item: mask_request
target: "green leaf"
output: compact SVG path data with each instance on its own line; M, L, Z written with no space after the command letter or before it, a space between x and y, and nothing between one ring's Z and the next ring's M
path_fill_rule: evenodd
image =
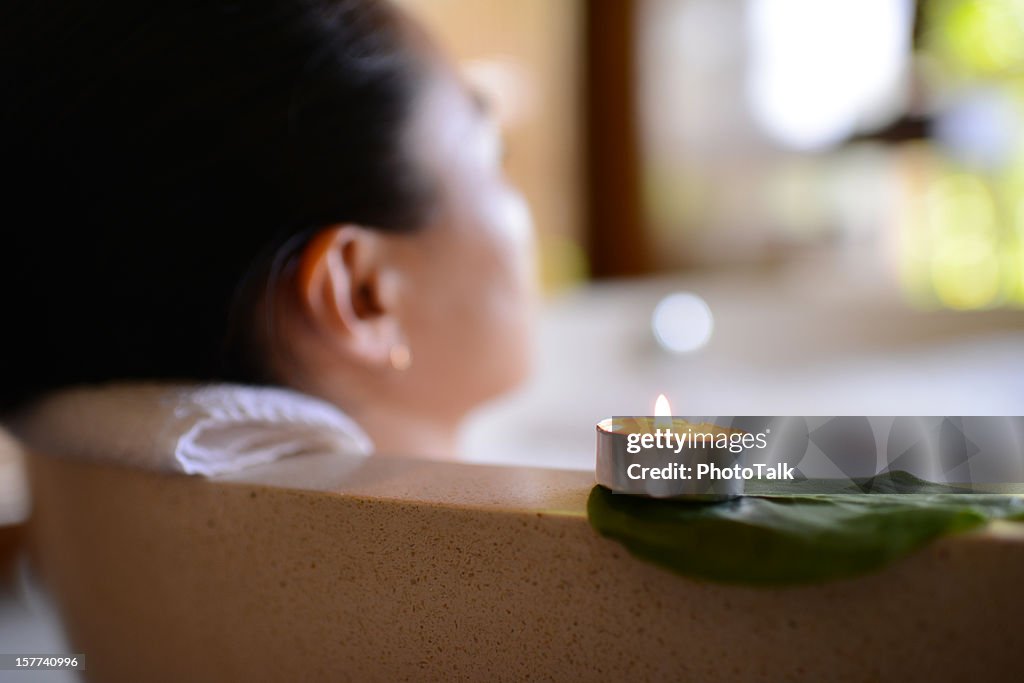
M1012 495L957 493L958 488L921 481L902 471L863 480L831 483L807 480L769 488L750 481L747 488L755 494L719 504L700 504L617 494L597 485L588 499L588 517L593 527L602 534L618 540L635 555L686 576L721 582L766 586L808 583L858 575L876 570L944 535L976 528L995 518L1024 520L1024 500ZM799 493L830 490L834 493Z

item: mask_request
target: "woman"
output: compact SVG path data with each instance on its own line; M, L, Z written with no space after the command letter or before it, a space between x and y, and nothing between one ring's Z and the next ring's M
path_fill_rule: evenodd
M33 0L7 4L0 31L9 55L3 67L2 156L13 182L6 184L2 281L7 323L1 354L4 410L61 385L144 378L282 385L325 399L355 418L383 452L442 457L454 454L457 425L469 410L520 381L526 369L531 272L529 219L524 202L502 175L499 136L482 106L419 27L390 5L374 0L291 0L174 2Z

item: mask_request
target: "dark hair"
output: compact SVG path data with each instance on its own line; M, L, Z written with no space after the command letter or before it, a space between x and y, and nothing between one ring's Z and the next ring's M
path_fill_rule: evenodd
M176 378L268 382L266 368L249 329L254 289L284 245L295 250L315 230L336 222L352 222L391 231L412 230L423 222L432 191L405 153L403 139L423 73L403 18L390 6L378 0L129 0L6 1L0 23L5 55L0 71L0 161L10 182L2 192L0 273L3 301L0 411L56 386L128 378Z

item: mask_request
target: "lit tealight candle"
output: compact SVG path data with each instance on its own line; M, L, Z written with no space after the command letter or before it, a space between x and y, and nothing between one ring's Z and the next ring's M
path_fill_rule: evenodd
M735 434L743 434L741 430L722 427L706 422L694 423L672 415L668 399L662 394L655 403L655 416L606 418L597 424L597 445L596 472L597 482L615 492L661 498L674 498L701 502L729 500L743 494L744 484L735 467L740 461L744 450L722 444L736 443Z
M671 428L672 424L672 416L670 404L665 394L660 394L655 402L655 408L654 412L655 420L655 428Z

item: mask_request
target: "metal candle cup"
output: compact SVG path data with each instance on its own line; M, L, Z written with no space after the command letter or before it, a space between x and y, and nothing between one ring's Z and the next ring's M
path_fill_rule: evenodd
M745 482L741 477L723 478L703 476L698 478L698 466L703 465L730 470L741 461L743 452L733 452L727 447L716 447L713 439L695 439L681 447L676 443L660 448L639 448L638 452L629 453L630 434L655 434L657 430L670 430L675 434L726 434L743 433L739 430L703 423L695 424L681 418L653 417L630 417L626 418L606 418L597 424L596 482L617 493L702 502L724 501L742 496ZM659 474L669 474L669 478L648 476L638 477L644 468L657 469Z

